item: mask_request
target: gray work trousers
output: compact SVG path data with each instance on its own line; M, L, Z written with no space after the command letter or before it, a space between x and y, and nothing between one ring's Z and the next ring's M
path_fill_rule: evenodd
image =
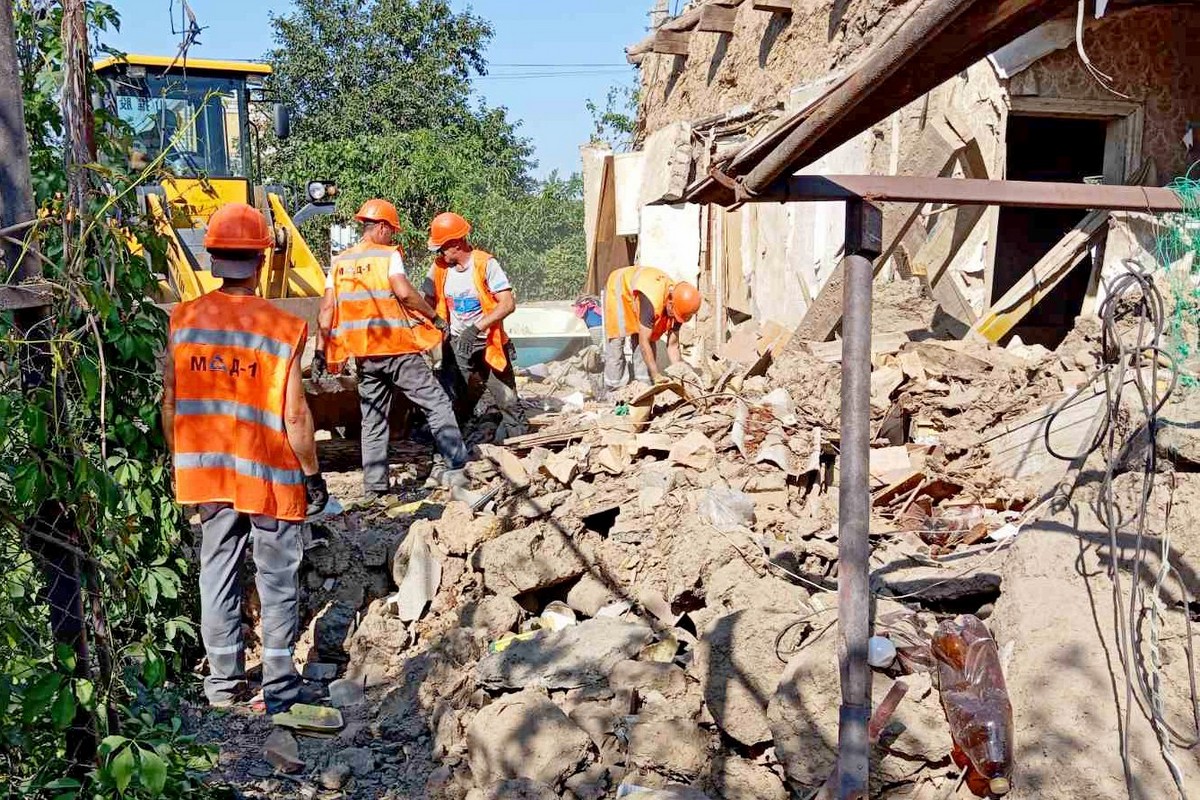
M649 370L642 355L639 341L641 336L635 333L627 337L619 337L607 340L604 351L604 380L606 390L614 390L626 385L633 379L649 384ZM625 353L625 345L628 340L632 351L628 358Z
M302 681L295 668L293 654L298 631L299 567L303 556L302 524L238 512L226 504L205 504L200 507L202 531L200 576L201 634L209 663L209 673L204 682L205 695L212 704L236 700L246 687L241 607L241 573L244 554L252 529L257 591L260 599L263 657L262 689L268 713L282 713L298 700Z
M521 435L527 432L528 424L524 407L518 393L514 365L517 351L510 341L506 350L508 361L503 370L496 370L486 362L486 340L480 338L467 365L460 365L454 351L459 338L453 336L443 344L440 374L441 382L453 399L456 417L461 428L472 418L484 388L490 392L501 414L502 426L497 432L499 440L511 436Z
M448 396L420 354L400 355L359 359L358 386L362 419L361 440L364 492L384 493L389 490L388 459L388 446L390 434L389 418L394 390L399 389L409 401L424 411L438 451L451 469L461 468L467 461L468 454Z

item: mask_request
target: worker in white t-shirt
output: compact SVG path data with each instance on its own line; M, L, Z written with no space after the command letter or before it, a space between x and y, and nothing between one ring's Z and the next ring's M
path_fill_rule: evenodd
M355 218L364 223L362 240L333 259L320 312L319 326L322 355L314 360L314 373L322 372L325 360L340 364L353 355L357 364L362 426L361 439L364 491L368 497L387 495L391 490L388 467L389 416L394 392L399 391L424 411L437 447L446 465L441 478L447 486L465 486L467 452L446 391L432 372L423 354L442 344L449 325L408 281L400 248L392 243L401 226L396 208L387 200L373 199L364 204Z
M438 315L449 320L450 336L443 350L442 380L454 397L456 415L461 427L471 417L484 387L490 391L502 415L502 423L496 434L496 441L525 433L527 425L524 409L517 393L514 367L515 351L504 330L503 320L517 308L512 286L497 259L489 253L474 247L466 240L472 228L462 216L449 212L436 216L431 225L429 248L439 254L431 273L423 285L423 292Z

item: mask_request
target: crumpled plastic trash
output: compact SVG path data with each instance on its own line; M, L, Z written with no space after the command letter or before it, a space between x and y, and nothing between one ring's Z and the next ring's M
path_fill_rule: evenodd
M697 511L701 519L723 531L731 531L743 527L752 527L755 517L753 499L746 493L725 487L708 487L697 506Z

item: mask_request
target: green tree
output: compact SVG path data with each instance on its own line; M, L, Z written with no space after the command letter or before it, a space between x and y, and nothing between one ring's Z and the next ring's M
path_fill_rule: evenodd
M59 194L66 186L61 149L63 122L57 105L64 75L59 4L18 2L14 16L34 185L40 209L35 235L44 276L53 287L51 312L45 321L23 333L8 312L0 317L0 795L30 797L177 797L206 795L197 773L211 767L211 754L182 732L170 683L188 674L185 648L195 645L191 600L196 595L184 549L187 528L170 492L170 468L160 431L157 357L165 340L165 315L145 300L154 280L145 258L130 251L130 234L152 251L163 245L138 216L133 189L140 178L94 164L86 166L96 190L71 226ZM89 671L72 647L55 644L49 630L50 594L36 556L50 542L73 553L85 573L87 635L93 647ZM64 732L89 717L102 741L95 765L65 764ZM108 3L87 3L92 41L119 22ZM103 123L97 129L101 153L119 146ZM21 380L29 365L36 364L37 384ZM62 236L69 227L77 237L68 252Z
M490 24L469 12L455 13L445 0L300 0L290 14L273 18L275 46L269 53L275 94L289 103L296 119L291 139L276 144L268 162L275 179L296 186L317 175L339 182L338 216L346 221L366 198L383 197L396 203L405 224L404 243L416 274L426 265L425 232L433 215L450 208L473 220L475 243L492 251L506 264L521 299L570 298L583 283L585 266L581 185L555 176L541 183L532 177L532 150L504 109L472 103L471 79L487 71L483 52L493 33ZM310 223L305 233L320 241L321 223Z
M593 142L606 142L619 152L625 152L632 148L638 129L639 90L634 85L618 85L610 87L602 106L594 100L588 100L586 106L593 120L593 132L591 138Z

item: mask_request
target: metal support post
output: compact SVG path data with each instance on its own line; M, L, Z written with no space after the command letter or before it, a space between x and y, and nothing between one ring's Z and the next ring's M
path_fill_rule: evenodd
M839 722L838 800L859 800L868 796L870 677L867 661L870 598L868 569L870 500L869 477L870 435L871 332L873 260L882 250L882 216L879 208L858 198L847 202L843 293L840 476L839 499L839 562L838 566L841 702Z

